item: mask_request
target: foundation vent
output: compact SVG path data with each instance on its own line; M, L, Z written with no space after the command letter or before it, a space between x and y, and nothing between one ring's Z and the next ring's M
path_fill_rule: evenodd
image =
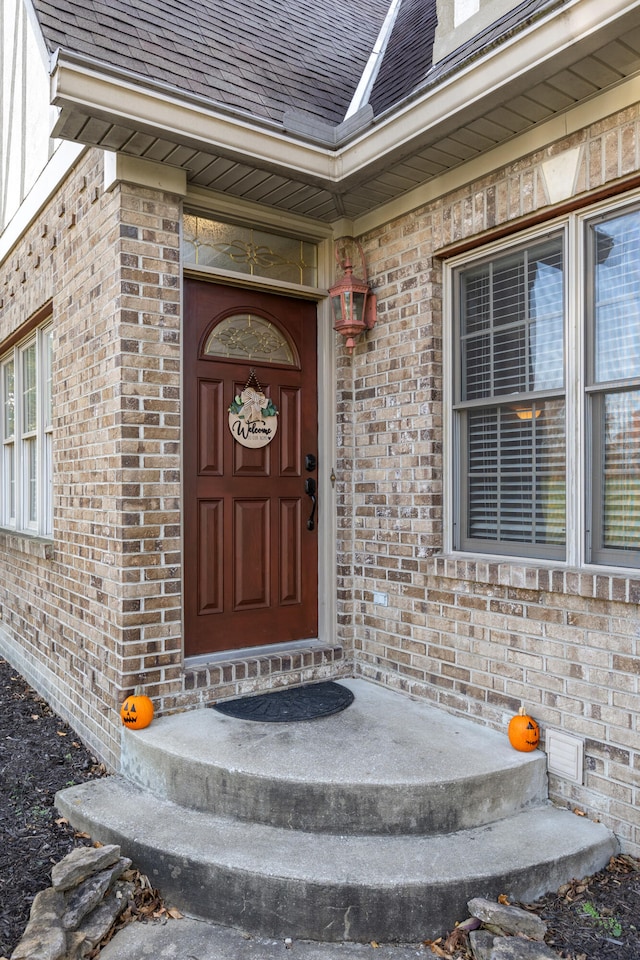
M558 730L547 729L545 736L545 748L547 755L548 772L580 784L583 782L584 744L582 740L576 737Z

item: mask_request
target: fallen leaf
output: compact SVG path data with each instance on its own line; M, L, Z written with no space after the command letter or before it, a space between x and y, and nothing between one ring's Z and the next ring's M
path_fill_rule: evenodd
M577 808L574 808L572 812L576 815L581 817L585 817L586 816L585 812Z
M90 835L88 833L84 832L76 832L74 835L75 838L80 839L90 839Z
M435 942L430 944L430 949L436 956L446 958L450 958L451 954L443 949Z
M60 826L67 825L68 825L68 821L65 817L60 817L54 821L56 825Z
M63 731L57 731L57 735L61 737L66 737L67 735L67 733Z
M459 927L456 928L449 934L444 943L444 947L449 955L450 955L456 950L466 944L466 939L467 935L465 929Z
M499 904L506 905L510 905L510 901L506 895L503 894L498 896L497 900Z
M184 918L184 916L176 907L171 907L166 910L168 914L171 918L179 920Z

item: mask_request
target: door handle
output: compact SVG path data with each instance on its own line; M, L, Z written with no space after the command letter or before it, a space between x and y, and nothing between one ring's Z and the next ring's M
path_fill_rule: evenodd
M317 504L317 499L316 492L317 488L315 479L311 478L307 478L305 482L305 492L310 498L312 502L312 508L311 513L307 522L307 528L309 531L313 531L315 527L315 516Z

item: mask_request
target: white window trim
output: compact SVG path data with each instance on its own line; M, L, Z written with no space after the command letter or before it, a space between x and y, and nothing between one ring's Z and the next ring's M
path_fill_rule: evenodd
M585 352L587 332L585 295L586 245L583 240L586 224L599 214L621 212L640 200L640 191L634 191L616 198L601 201L579 211L556 218L451 258L443 263L443 376L444 380L443 429L444 458L443 463L443 555L461 559L470 558L529 567L584 569L590 573L633 574L636 568L593 562L588 559L587 529L591 524L591 507L587 495L587 445L589 441L589 425L587 421ZM474 552L454 548L454 527L457 498L455 417L453 408L456 371L454 297L454 274L457 269L539 240L550 233L564 230L567 269L565 273L566 322L565 327L565 393L567 409L573 409L574 415L567 418L566 448L567 462L567 492L566 539L566 556L564 560L532 557L526 555Z
M46 343L53 321L49 318L0 357L0 364L4 370L6 362L13 358L14 364L14 425L15 517L7 517L7 506L5 476L5 457L0 458L0 484L3 494L0 504L0 527L20 534L48 538L52 537L52 499L51 495L52 465L52 424L45 428L46 416L45 408L46 396ZM24 352L35 342L36 348L36 429L28 434L36 439L36 521L30 521L28 517L28 500L25 443L25 433L23 427L23 373L22 360ZM0 424L0 441L4 450L4 407ZM4 375L2 381L2 403L4 403Z

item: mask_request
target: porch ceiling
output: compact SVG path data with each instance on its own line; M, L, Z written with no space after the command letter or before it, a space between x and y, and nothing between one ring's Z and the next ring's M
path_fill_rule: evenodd
M523 38L518 37L461 68L434 70L431 80L409 100L377 118L365 110L340 139L339 128L326 128L293 116L284 126L218 110L214 104L184 98L176 91L141 86L139 80L103 70L60 51L53 75L53 103L60 109L54 136L184 168L191 184L327 222L344 217L356 219L468 161L640 73L640 20L637 3L613 2L617 10L604 22L595 0L588 1L560 12Z

